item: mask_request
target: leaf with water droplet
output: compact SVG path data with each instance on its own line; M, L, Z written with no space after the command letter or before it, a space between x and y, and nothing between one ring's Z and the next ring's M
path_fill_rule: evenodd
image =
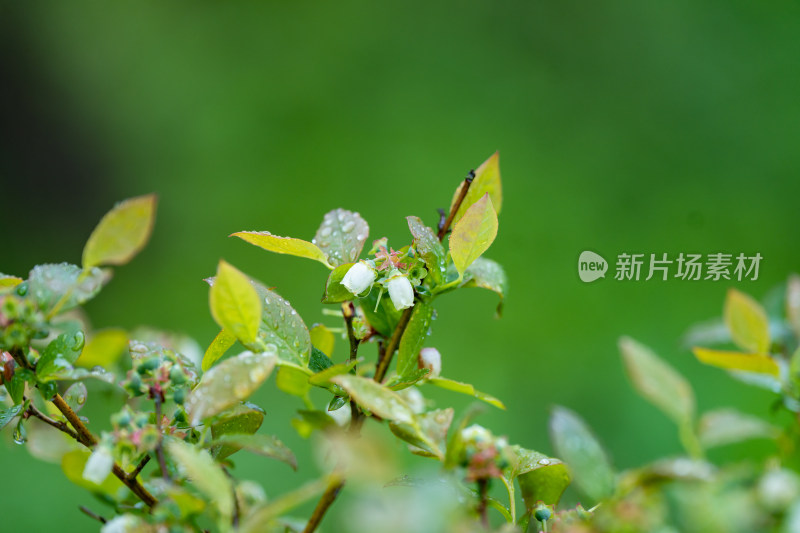
M209 424L211 431L212 437L216 439L228 434L254 434L260 427L263 421L265 414L264 410L254 404L247 402L243 402L235 405L231 408L215 416ZM217 460L221 460L236 452L239 448L219 445L211 448L211 453Z
M469 207L482 198L485 194L489 195L497 213L501 212L502 202L502 190L499 165L499 152L496 152L475 170L475 177L453 220L453 224L459 221ZM463 180L454 194L451 204L451 211L460 196L461 189L464 185Z
M345 263L335 268L329 275L326 281L324 292L321 302L327 304L338 303L353 300L357 297L347 289L341 282L354 263Z
M276 236L267 231L244 231L231 234L251 244L276 253L285 254L312 259L317 261L332 269L334 267L329 264L325 254L316 244L295 238Z
M88 395L86 387L82 382L75 382L64 393L63 398L73 411L77 413L79 411L83 408L86 402Z
M228 332L224 329L222 329L213 340L205 352L202 362L202 370L206 371L210 368L226 353L228 349L234 345L236 341L236 337Z
M0 410L0 431L7 425L16 417L18 416L22 409L22 404L19 404L6 409Z
M412 410L400 395L368 378L349 374L334 376L331 381L342 387L346 391L362 406L382 418L402 423L414 423L415 416Z
M37 265L30 272L28 283L28 292L40 309L46 312L52 310L58 303L58 311L63 312L86 302L96 296L102 288L111 278L110 270L103 270L96 267L82 270L78 266L66 263Z
M210 444L212 446L224 446L233 448L237 450L241 449L267 457L274 458L287 464L295 470L297 469L296 459L292 451L279 440L273 436L257 434L225 434L213 440Z
M692 424L695 411L695 404L694 393L686 379L647 347L628 337L624 337L619 340L619 345L629 378L639 393L663 412L679 426L688 426Z
M168 452L178 466L181 473L187 477L193 486L211 502L216 506L219 511L226 519L230 517L233 511L233 487L229 478L206 450L199 449L176 439L169 439L166 446Z
M420 218L415 216L407 216L407 220L410 232L414 238L414 247L426 265L430 276L436 285L442 284L445 280L446 264L446 251L433 230L424 224Z
M488 194L484 196L469 208L459 222L455 225L449 241L450 254L454 264L459 273L464 274L467 268L491 246L497 234L498 226L497 215Z
M122 265L131 260L146 244L150 236L154 224L157 198L154 194L127 199L118 204L103 217L90 236L84 248L82 261L84 268L88 268L101 265Z
M434 410L417 416L414 424L407 424L390 422L389 426L392 433L399 438L409 443L409 447L414 454L443 460L448 430L453 420L454 412L452 408Z
M509 485L516 479L527 508L530 512L540 501L548 505L556 505L564 491L570 483L570 476L566 466L563 462L558 459L549 457L536 451L526 449L516 445L507 447L506 456L509 460L509 464L503 471L503 476Z
M464 276L464 281L460 286L466 288L470 288L474 287L487 289L496 293L500 298L497 308L497 312L498 318L502 313L505 292L507 291L507 277L503 268L496 262L487 258L479 257L466 269Z
M72 373L74 369L73 365L80 355L84 344L84 334L79 331L75 333L64 333L60 335L49 344L42 353L36 368L36 374L39 380L43 382L58 379L67 379Z
M357 261L369 233L369 227L367 223L359 214L342 209L336 209L326 214L320 227L315 235L314 242L326 253L328 261L332 266L336 267L346 263L352 263Z
M129 338L125 330L117 328L110 328L95 332L84 348L76 364L86 368L92 368L96 366L109 367L115 364L128 348Z
M309 331L299 314L291 307L290 303L274 291L268 289L260 283L253 281L254 286L261 300L264 304L258 334L259 339L268 345L273 345L279 359L305 367L308 367L312 346ZM253 349L258 347L251 345L246 347Z
M202 421L223 411L233 405L248 398L266 379L274 368L276 361L275 354L260 353L256 354L248 351L227 359L212 368L204 374L200 382L189 395L185 403L187 413L192 425L197 425Z
M770 345L769 322L764 308L750 296L734 289L729 289L724 307L724 319L731 333L733 340L741 349L751 353L768 354Z
M615 489L615 474L610 464L607 454L585 422L575 413L563 407L555 406L552 412L549 425L551 440L556 453L569 467L576 485L596 503L612 495Z
M322 324L314 324L310 330L310 337L313 347L327 356L332 355L335 345L335 337L333 333L329 328ZM318 370L311 369L315 372ZM311 366L311 361L308 365Z
M222 259L218 264L217 274L211 287L209 297L211 312L215 320L219 325L246 345L253 343L256 338L262 313L262 300L246 275Z
M406 376L411 374L418 369L418 355L426 340L433 317L433 306L423 301L419 301L415 306L408 324L404 332L400 342L398 354L396 371L398 376Z
M450 391L451 391L473 396L489 404L501 409L505 409L504 404L498 399L488 394L482 392L475 389L473 385L453 380L439 376L440 377L432 377L424 382Z

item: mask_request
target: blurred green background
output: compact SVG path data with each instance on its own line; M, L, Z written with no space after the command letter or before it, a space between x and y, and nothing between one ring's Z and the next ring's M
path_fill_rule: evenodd
M511 283L504 318L494 321L494 294L466 290L441 299L431 342L444 354L444 375L473 383L505 401L508 411L489 410L480 421L524 446L550 452L546 424L550 405L561 404L581 412L611 451L616 466L629 467L680 449L672 423L633 393L620 363L615 341L626 333L652 346L693 381L701 409L729 405L760 414L772 398L697 363L679 339L691 324L720 315L725 292L731 285L760 298L800 264L800 251L789 241L797 226L800 104L800 6L795 2L588 2L547 0L532 2L307 3L303 2L1 2L0 7L0 187L3 247L0 271L23 276L37 262L79 262L82 245L100 216L120 199L153 191L161 197L152 243L87 308L97 327L151 325L192 335L204 348L216 334L203 281L222 257L279 290L307 321L334 324L318 303L327 271L314 262L270 254L226 236L237 230L266 230L310 239L325 212L337 206L360 211L371 225L371 239L386 235L397 248L409 240L404 216L418 214L432 226L463 175L499 148L505 196L498 239L487 255L505 265ZM0 443L0 475L4 480L2 529L85 531L95 526L75 509L92 498L63 480L57 465L39 463L8 439ZM588 248L612 261L618 253L760 252L764 258L757 282L617 281L580 282L575 268L579 253ZM238 474L264 483L272 496L316 475L308 441L301 441L287 422L296 403L276 393L271 380L257 396L269 413L263 429L284 439L300 455L299 473L262 459L238 458ZM469 400L447 392L431 396L464 409ZM327 528L341 528L341 505ZM725 453L745 455L753 450L744 446Z

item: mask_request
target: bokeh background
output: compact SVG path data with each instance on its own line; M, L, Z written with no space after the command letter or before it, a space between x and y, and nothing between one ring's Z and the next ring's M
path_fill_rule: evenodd
M432 225L463 175L499 149L506 198L497 241L486 255L504 264L511 282L504 317L494 321L495 295L473 289L442 298L431 341L444 354L444 374L501 397L509 410L489 410L480 421L528 448L550 451L546 427L550 405L561 404L583 413L622 469L680 450L672 423L631 391L619 359L616 341L624 333L644 341L692 379L701 409L728 405L763 413L773 398L697 363L679 340L690 325L720 315L724 294L731 285L761 298L799 266L800 250L794 246L798 216L800 152L800 5L788 0L767 3L695 1L657 2L548 0L532 2L229 2L0 2L0 227L2 231L0 271L24 276L35 263L80 260L82 245L100 216L120 199L153 191L161 196L152 243L87 308L97 327L150 325L192 335L204 348L218 330L207 309L207 278L221 257L269 284L291 301L308 323L331 322L318 302L327 271L314 262L269 254L226 235L251 228L310 239L325 212L337 206L357 210L369 221L373 239L385 235L398 247L409 240L403 216L417 214ZM92 498L63 480L58 466L36 461L7 438L0 443L0 475L4 479L2 530L85 531L95 526L76 509ZM616 281L580 282L576 270L578 254L589 248L612 260L618 253L759 252L764 257L758 282ZM300 455L299 473L263 459L238 458L239 474L265 483L271 496L317 475L309 443L298 438L287 422L296 403L277 393L271 380L256 397L269 411L263 429L282 437ZM464 410L470 400L450 393L431 394ZM341 528L341 506L335 506L328 530ZM745 446L720 453L746 456L759 450ZM114 397L98 388L98 401Z

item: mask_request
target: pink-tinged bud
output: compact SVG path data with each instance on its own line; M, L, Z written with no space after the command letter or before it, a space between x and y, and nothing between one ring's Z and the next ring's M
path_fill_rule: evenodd
M414 302L414 290L408 278L404 275L399 274L389 278L387 285L389 294L389 295L394 306L398 311L412 306Z
M105 446L99 445L93 452L86 463L82 474L82 478L98 485L103 483L112 470L114 464L114 460L110 451Z
M371 287L376 277L375 270L369 265L363 262L359 262L351 266L340 283L353 294L357 295L361 294Z
M426 347L421 350L419 354L419 368L425 368L431 370L427 377L436 377L440 375L441 371L441 356L438 350L432 347Z

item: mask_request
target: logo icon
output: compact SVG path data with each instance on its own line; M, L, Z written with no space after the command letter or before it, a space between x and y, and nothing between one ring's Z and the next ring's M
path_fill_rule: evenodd
M578 262L578 273L581 280L587 283L597 280L598 278L605 277L605 274L608 269L608 264L604 258L598 254L591 251L583 251L580 255Z

